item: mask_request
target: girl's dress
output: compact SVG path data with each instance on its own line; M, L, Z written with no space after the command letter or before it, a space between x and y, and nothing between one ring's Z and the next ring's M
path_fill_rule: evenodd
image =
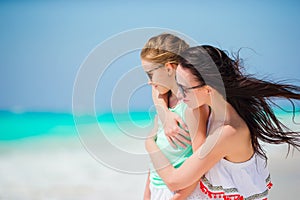
M193 151L191 145L187 145L187 148L183 148L179 146L175 149L169 143L165 135L164 131L163 126L160 120L158 122L158 129L156 143L161 150L164 154L169 160L175 168L180 167L185 160L192 155ZM169 200L173 197L174 193L170 191L164 182L156 172L152 164L150 166L150 182L151 200ZM184 120L185 116L185 112L187 105L180 101L174 108L169 108L169 110L176 113ZM189 200L193 200L196 193L201 193L200 189L196 189L187 199Z

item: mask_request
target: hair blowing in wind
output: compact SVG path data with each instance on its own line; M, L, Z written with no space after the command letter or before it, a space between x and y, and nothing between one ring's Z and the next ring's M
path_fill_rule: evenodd
M271 105L276 105L273 98L279 98L289 100L293 108L293 116L296 112L293 100L300 100L300 87L295 85L287 84L283 84L280 82L267 81L256 78L252 75L247 75L242 73L239 58L235 59L231 59L224 51L209 45L204 45L190 48L183 52L180 64L184 69L188 69L195 77L199 83L204 83L212 87L222 94L222 88L225 88L226 98L227 102L231 104L236 111L246 123L251 133L251 140L254 151L267 158L262 147L259 142L259 140L267 143L276 144L288 143L288 151L289 153L291 145L299 151L300 143L300 132L291 130L278 119L272 109ZM220 85L217 79L221 76L224 85ZM218 70L211 70L216 67Z

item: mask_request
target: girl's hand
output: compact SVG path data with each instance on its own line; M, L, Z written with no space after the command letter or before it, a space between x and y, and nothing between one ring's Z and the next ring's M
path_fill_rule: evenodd
M166 113L165 122L164 120L163 126L165 134L170 144L173 148L177 148L177 145L182 146L180 147L186 148L187 144L190 145L191 145L191 140L186 138L190 138L189 132L187 131L187 127L186 125L178 114L175 113L168 110Z
M150 185L150 181L149 176L150 178L150 172L148 172L148 173L145 189L144 194L144 198L142 199L147 200L151 200L151 196Z
M189 138L189 134L188 129L186 125L183 121L181 117L175 113L169 110L168 106L168 95L164 94L164 95L159 94L157 90L152 87L152 97L159 117L163 125L163 128L168 141L172 147L176 149L178 145L184 148L185 148L187 144L191 146L191 141L188 139L185 138Z

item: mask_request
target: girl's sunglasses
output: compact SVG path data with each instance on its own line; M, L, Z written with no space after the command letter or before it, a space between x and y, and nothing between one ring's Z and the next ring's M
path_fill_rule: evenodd
M153 71L154 71L162 67L164 67L164 65L160 65L148 71L146 71L146 73L148 76L151 81L153 76Z

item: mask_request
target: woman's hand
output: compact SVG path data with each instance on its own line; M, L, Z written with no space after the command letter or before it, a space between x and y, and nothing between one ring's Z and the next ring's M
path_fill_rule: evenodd
M164 131L167 138L170 144L173 148L177 148L177 145L182 146L180 147L186 148L187 144L191 146L191 142L189 132L187 131L187 127L179 115L169 110L166 113L165 120L163 124Z

